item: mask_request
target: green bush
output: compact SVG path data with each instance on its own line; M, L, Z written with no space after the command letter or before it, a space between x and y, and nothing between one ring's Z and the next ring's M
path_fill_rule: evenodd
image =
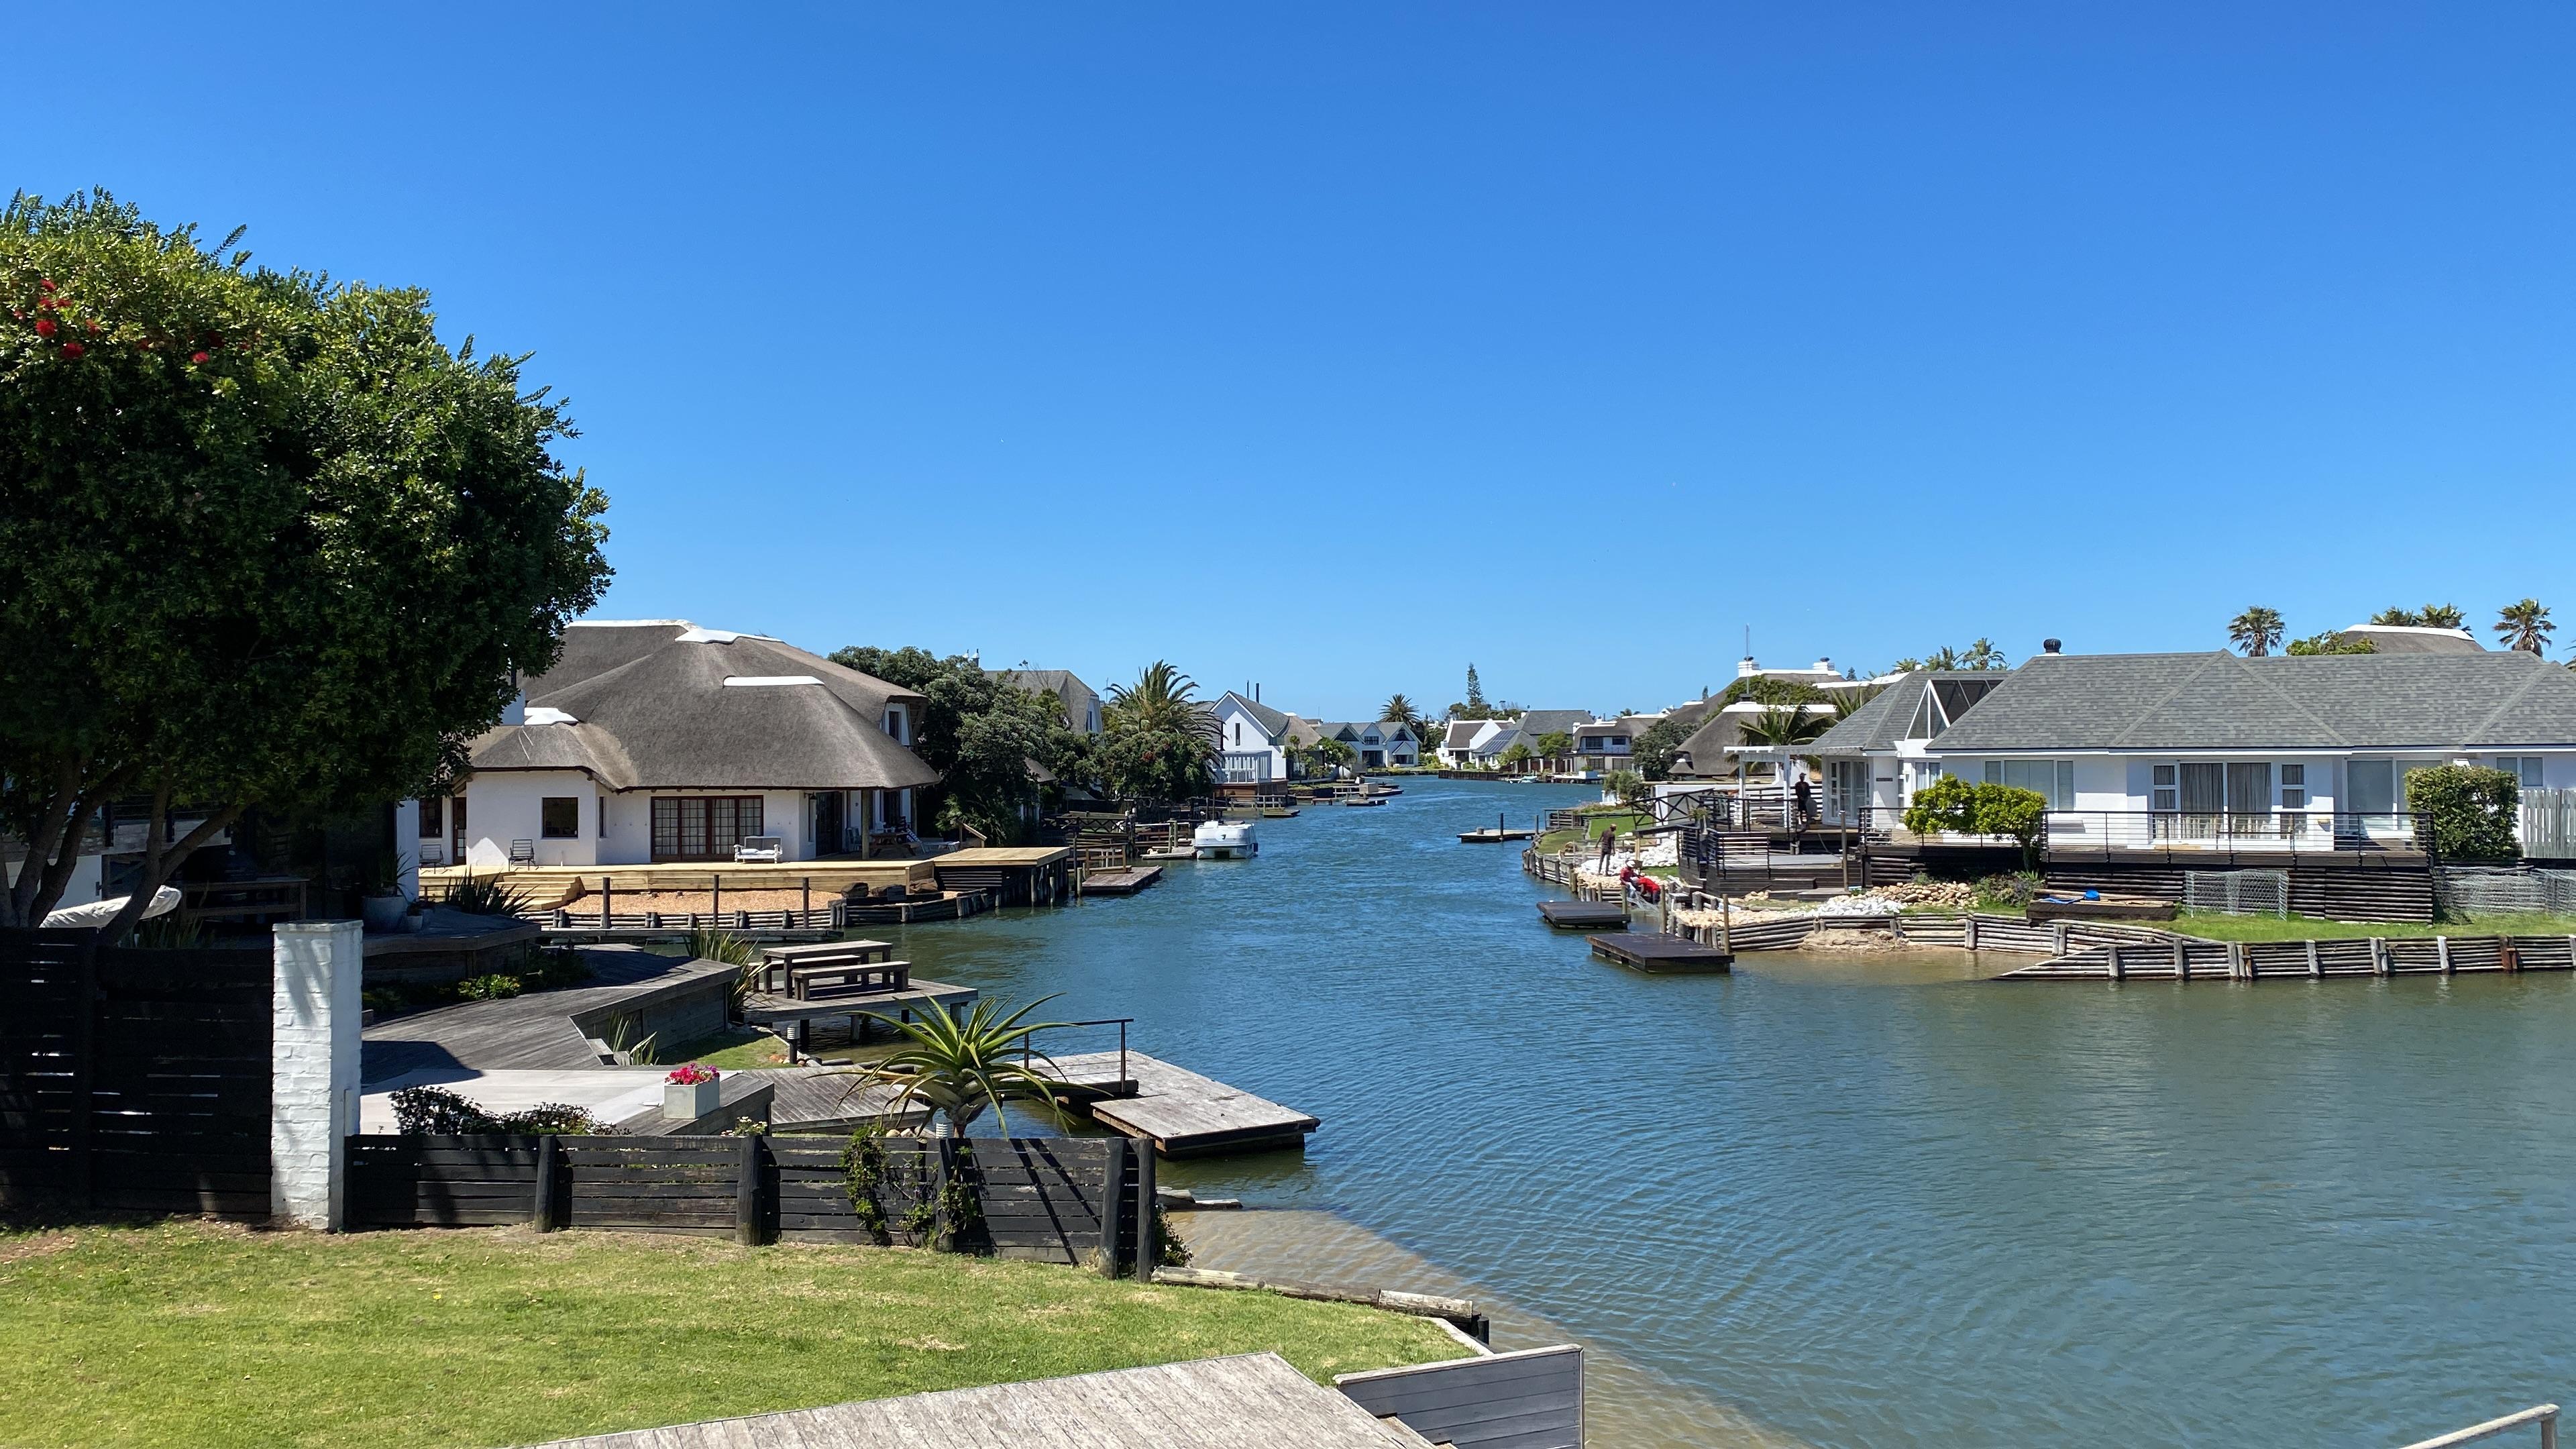
M463 999L471 1001L501 1000L516 997L524 992L524 983L517 977L495 973L467 979L458 983L457 992Z
M524 916L532 913L532 903L523 890L502 883L498 878L475 876L458 883L441 904L462 913L491 916Z
M2408 808L2416 818L2418 838L2436 857L2452 860L2514 860L2520 855L2515 829L2520 782L2511 771L2469 766L2441 766L2412 771L2405 776Z
M2048 806L2046 797L2034 791L1990 782L1973 784L1957 776L1945 775L1917 793L1903 814L1905 828L1918 836L1946 832L2013 840L2021 846L2027 858L2035 860Z
M1904 812L1903 821L1907 831L1919 836L1947 833L1977 834L1976 787L1960 777L1945 775L1918 791Z
M2023 871L2014 873L1990 875L1975 882L1976 904L1981 907L2006 910L2026 910L2042 886L2042 878L2037 872Z
M585 1109L558 1103L542 1103L522 1111L496 1115L452 1091L436 1087L412 1087L394 1092L391 1099L399 1132L405 1135L532 1134L591 1135L605 1130Z

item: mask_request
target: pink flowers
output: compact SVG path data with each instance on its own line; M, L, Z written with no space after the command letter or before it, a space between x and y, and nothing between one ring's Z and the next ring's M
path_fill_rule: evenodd
M192 363L201 365L210 361L210 353L201 350L193 354L191 358Z
M717 1081L721 1075L714 1069L693 1061L670 1072L666 1078L667 1082L674 1085L693 1086Z

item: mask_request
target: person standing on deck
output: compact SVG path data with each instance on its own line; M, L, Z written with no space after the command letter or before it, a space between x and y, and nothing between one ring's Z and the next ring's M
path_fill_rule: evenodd
M1802 832L1814 817L1813 791L1810 782L1802 776L1795 782L1794 791L1795 817L1791 827L1793 831Z
M1599 864L1601 869L1606 872L1607 865L1613 852L1616 828L1614 824L1606 824L1600 837Z

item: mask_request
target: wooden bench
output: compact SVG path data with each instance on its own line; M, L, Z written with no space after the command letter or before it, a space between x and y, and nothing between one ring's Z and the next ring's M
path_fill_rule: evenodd
M798 1000L819 1001L908 990L910 963L901 960L869 963L801 964L788 968L789 995Z

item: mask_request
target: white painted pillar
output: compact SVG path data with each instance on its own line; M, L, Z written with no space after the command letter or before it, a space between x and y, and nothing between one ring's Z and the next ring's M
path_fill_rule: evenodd
M271 1212L280 1224L335 1231L344 1224L346 1136L357 1131L360 1075L363 944L359 921L305 921L273 927Z

